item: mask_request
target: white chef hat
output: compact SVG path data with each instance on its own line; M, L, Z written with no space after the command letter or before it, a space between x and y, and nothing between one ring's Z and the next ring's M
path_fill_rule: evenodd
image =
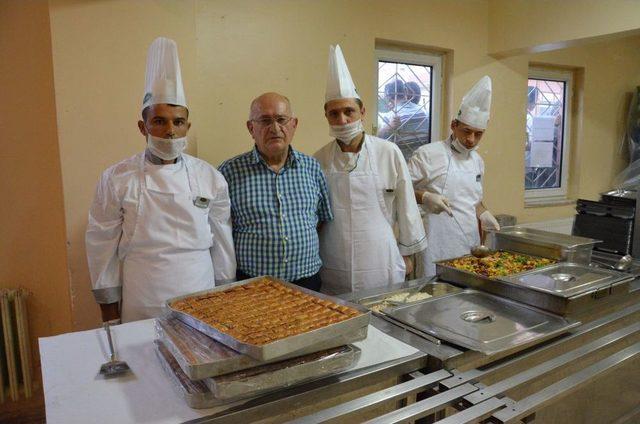
M325 103L333 100L351 98L361 99L357 92L342 52L340 46L334 46L330 46L327 81L325 96Z
M490 77L485 75L466 93L462 100L456 119L472 127L480 129L486 129L489 120L492 92L492 83Z
M156 104L172 104L187 107L185 95L181 76L181 72L176 43L172 40L164 37L160 37L155 39L149 47L146 66L145 89L141 111L147 107Z

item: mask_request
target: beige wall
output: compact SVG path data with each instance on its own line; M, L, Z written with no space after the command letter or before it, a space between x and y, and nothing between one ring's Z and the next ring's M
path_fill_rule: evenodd
M195 48L194 1L110 1L50 0L52 44L61 164L64 193L74 327L80 329L94 327L98 321L100 314L90 291L90 284L84 246L87 213L99 174L110 165L144 149L144 139L136 129L144 87L144 77L147 49L155 37L162 35L175 39L180 48L180 57L188 100L193 100L197 92L194 86L195 74Z
M337 41L343 47L350 69L370 115L375 113L375 73L374 50L377 40L389 40L450 51L449 74L447 97L455 109L465 91L485 73L494 78L492 121L479 150L486 162L485 199L495 213L510 213L525 221L567 217L573 214L572 206L524 209L523 181L525 108L528 64L531 60L584 68L584 115L580 126L585 138L575 141L574 195L596 197L622 165L614 153L620 131L624 99L637 83L635 62L640 62L637 38L531 56L516 56L498 60L489 55L489 2L481 0L437 1L315 1L311 0L251 1L107 1L50 0L51 31L58 126L74 323L75 329L96 326L99 314L90 294L83 239L88 209L98 175L107 166L140 150L144 143L135 126L143 87L146 50L153 38L162 34L178 41L193 126L190 136L191 150L214 165L252 146L245 124L250 99L263 92L275 90L288 95L301 122L293 144L305 153L312 153L329 140L322 112L328 47ZM450 110L443 112L443 127L451 116ZM365 126L371 129L371 115Z
M33 351L37 357L36 338L71 331L71 305L65 244L63 198L56 123L49 28L48 6L44 1L5 1L0 8L0 89L3 99L0 103L0 127L2 131L0 162L0 191L2 198L0 209L0 286L6 288L25 287L32 293L28 301Z
M583 68L583 84L574 95L582 98L581 110L578 117L582 123L578 134L573 133L571 155L571 179L570 196L576 198L597 199L600 193L610 188L614 178L627 164L626 145L621 146L631 94L640 83L640 37L635 37L534 55L529 57L532 62L547 63ZM561 207L551 207L527 209L518 214L524 221L534 221L542 219L551 219L564 215L569 216L574 213L573 205Z
M639 33L640 2L631 0L489 0L489 53L498 56L531 53L559 49L600 40L629 36Z

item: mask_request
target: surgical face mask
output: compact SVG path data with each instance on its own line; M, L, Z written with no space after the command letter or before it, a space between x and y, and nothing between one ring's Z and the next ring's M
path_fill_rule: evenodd
M361 119L348 124L340 125L330 125L330 129L329 134L345 144L351 144L355 139L357 135L364 131L364 128Z
M467 148L459 139L455 138L454 138L452 142L452 147L453 145L454 149L461 153L470 154L471 152L472 151L477 149L477 145L472 148Z
M187 136L173 139L167 139L154 136L149 133L147 135L147 146L152 154L164 160L175 160L185 150L187 142Z

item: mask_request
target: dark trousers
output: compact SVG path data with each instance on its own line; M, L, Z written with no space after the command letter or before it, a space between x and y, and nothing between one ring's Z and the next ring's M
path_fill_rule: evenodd
M322 283L319 272L314 275L296 280L290 283L312 290L319 292L321 287ZM241 271L242 270L236 270L236 278L238 281L248 279L253 277Z

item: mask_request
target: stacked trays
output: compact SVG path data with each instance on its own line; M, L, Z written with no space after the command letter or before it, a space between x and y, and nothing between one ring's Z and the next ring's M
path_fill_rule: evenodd
M267 277L260 277L168 300L167 305L169 313L156 319L156 346L159 359L173 381L174 385L190 407L205 408L234 402L341 372L355 365L360 356L360 349L348 344L366 338L370 313L364 308ZM268 297L263 290L258 297L249 298L248 308L259 314L258 318L247 317L246 325L234 323L233 319L223 320L226 325L215 322L211 325L204 321L212 319L204 316L200 319L196 318L204 310L213 309L209 316L220 315L217 309L209 304L222 295L226 300L239 293L253 293L257 288L270 290ZM240 331L234 332L231 328L241 329L254 324L265 323L266 334L277 335L260 343L249 343ZM290 323L287 331L278 328L279 323L287 324L284 319L270 318L264 307L285 308L290 299L295 299L286 316L295 316L289 320L300 324L298 329ZM248 300L235 297L237 303L226 307L231 311L238 311L239 304ZM334 312L344 311L344 316L335 319L336 313L326 313L325 307ZM189 313L187 305L198 305L197 312ZM281 299L284 306L273 306L274 299ZM273 286L278 289L272 296Z

